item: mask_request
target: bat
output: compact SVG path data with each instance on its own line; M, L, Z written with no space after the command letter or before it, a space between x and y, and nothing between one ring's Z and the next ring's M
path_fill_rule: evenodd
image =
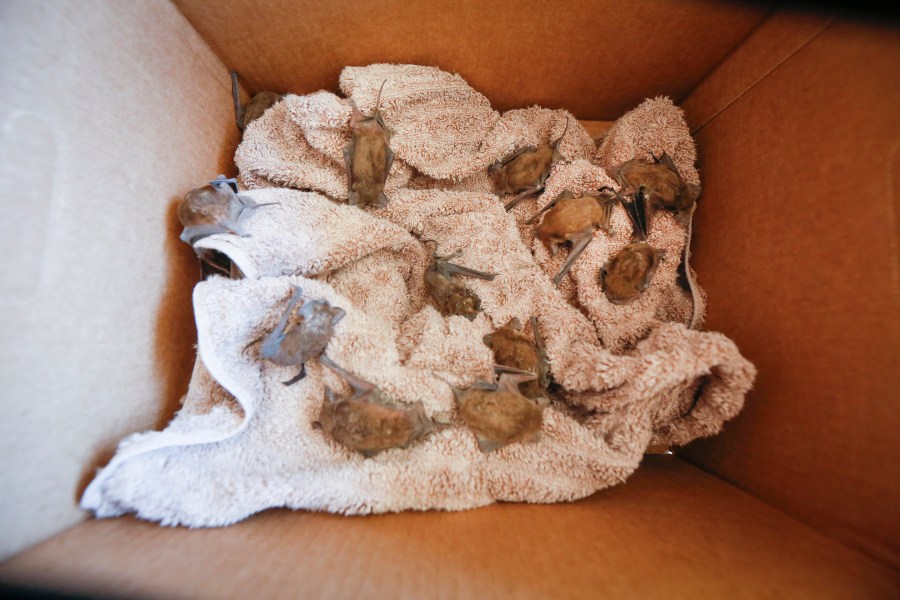
M489 281L495 278L496 274L482 272L458 265L449 261L462 253L460 249L452 254L445 256L439 256L435 251L432 263L425 271L424 280L426 289L442 314L446 316L455 315L463 316L470 320L474 320L480 310L481 301L477 295L466 287L462 280L463 276L476 278Z
M542 144L536 147L531 145L522 148L503 160L494 164L489 167L489 174L494 182L496 195L517 194L506 204L504 209L509 210L527 198L541 192L553 165L563 159L558 149L559 144L567 132L570 119L566 118L565 128L560 136L549 144Z
M423 404L419 401L408 407L391 400L375 385L350 373L323 356L320 361L343 377L354 389L354 393L350 398L335 399L331 390L326 387L326 398L319 415L318 426L336 442L344 447L370 457L380 452L394 448L405 448L417 440L444 427L433 421L426 415Z
M609 199L594 195L577 196L568 190L564 190L559 196L533 216L525 223L533 223L542 213L547 212L535 231L536 236L543 242L552 256L556 255L560 246L568 242L572 242L572 248L560 271L553 279L554 284L558 285L593 238L594 232L598 229L609 230L609 224L613 202Z
M268 91L263 91L255 94L245 107L241 106L239 95L238 80L238 76L235 71L231 71L232 91L233 100L235 111L235 119L238 129L242 132L254 121L263 115L264 112L281 100L283 96L274 92Z
M627 161L614 169L613 175L620 185L622 193L626 196L632 194L636 197L640 194L651 206L673 213L677 220L686 225L701 190L699 185L686 183L681 176L671 156L664 152L659 158L651 152L652 164L637 158Z
M227 179L222 174L205 186L194 189L187 193L179 206L178 215L184 229L180 237L182 241L192 245L202 238L215 234L224 233L243 235L241 228L241 221L257 209L278 203L266 203L258 204L248 197L237 193L237 184L235 179Z
M365 207L371 205L382 207L387 206L388 200L384 193L384 186L394 159L394 153L389 146L391 134L384 122L380 109L380 98L384 85L384 81L379 91L374 112L371 116L363 115L354 103L350 122L351 134L351 143L344 151L344 158L347 170L348 200L350 205Z
M666 253L662 250L657 250L643 242L629 244L624 247L607 262L601 270L600 277L601 287L609 301L618 305L629 303L639 298L648 285L662 257Z
M521 394L518 388L519 384L536 378L535 374L501 373L498 384L477 384L466 390L455 390L461 417L466 424L475 434L479 447L483 452L488 453L512 443L524 443L538 441L543 421L543 409L547 403L534 401Z
M284 366L300 366L299 374L282 384L289 386L304 378L306 373L305 363L316 358L324 359L323 353L334 333L335 326L346 314L344 310L338 307L331 306L328 302L312 300L304 301L299 310L295 310L302 299L302 290L295 286L287 307L273 330L262 339L260 355L276 364ZM254 340L248 347L260 340Z
M204 248L195 248L195 253L200 261L201 273L201 279L205 280L214 275L218 274L233 279L243 279L244 275L238 266L229 257L222 253L212 249Z
M549 383L549 365L540 335L536 318L531 316L532 336L525 334L519 320L514 318L501 328L483 338L484 343L493 350L496 363L494 369L496 373L528 372L534 374L537 378L523 383L520 387L522 394L531 399L544 397Z

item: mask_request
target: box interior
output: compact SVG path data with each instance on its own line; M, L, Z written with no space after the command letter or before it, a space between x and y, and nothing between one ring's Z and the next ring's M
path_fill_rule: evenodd
M684 109L698 146L703 191L694 229L693 264L709 297L707 328L730 336L760 371L743 413L717 437L692 444L642 477L695 465L715 475L707 484L732 485L852 549L846 573L891 580L875 563L900 566L900 476L889 460L900 429L896 391L900 386L900 280L897 209L900 156L900 87L896 86L900 36L894 26L742 3L573 1L554 8L534 1L489 6L474 2L342 3L231 0L210 4L198 0L156 1L137 3L94 2L90 7L10 1L2 9L0 170L15 196L0 239L7 258L0 369L7 418L0 431L3 452L0 557L11 555L85 518L76 501L96 466L105 463L121 436L167 423L185 389L195 354L190 291L199 274L191 249L179 241L175 204L186 191L219 172L231 175L238 134L233 122L228 68L238 70L247 89L302 93L335 88L341 67L379 62L419 62L459 73L500 110L534 104L569 109L579 119L609 122L647 96L669 95ZM693 490L685 483L684 498L729 513L703 485ZM594 519L607 508L595 502L568 508ZM646 531L622 542L644 548L653 542ZM636 495L624 518L640 520L640 498Z

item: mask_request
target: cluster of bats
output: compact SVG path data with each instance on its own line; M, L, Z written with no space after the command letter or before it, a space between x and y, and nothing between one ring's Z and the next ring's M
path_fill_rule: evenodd
M671 157L665 153L649 162L634 158L613 170L620 189L601 188L590 194L564 191L527 221L532 223L543 217L534 232L554 256L562 245L571 244L569 255L553 282L558 285L598 230L609 231L610 215L618 202L631 220L634 240L612 257L601 270L600 285L609 301L620 305L637 299L648 286L663 253L646 243L652 210L665 210L689 225L700 187L683 181ZM244 351L258 344L260 357L277 365L299 367L298 375L283 383L290 386L305 377L305 363L317 359L343 378L354 390L351 396L337 399L329 388L316 425L340 445L368 457L391 448L404 448L427 435L450 425L428 418L421 403L410 405L391 399L383 390L337 365L323 353L346 311L325 301L303 300L302 290L296 287L272 330L245 346ZM530 319L530 335L516 318L483 339L494 353L496 382L477 382L465 390L454 389L461 419L474 434L482 451L489 452L512 443L534 441L539 438L550 379L549 364L535 316ZM395 155L390 146L391 134L380 111L381 86L373 115L363 115L354 103L350 124L351 142L344 152L348 181L348 201L351 205L383 207L389 202L383 190ZM178 212L184 227L182 241L192 244L205 236L225 232L242 236L241 221L249 213L265 206L240 194L235 180L222 176L186 194ZM564 159L557 147L568 129L568 120L561 136L547 144L526 147L488 168L498 196L513 195L506 205L507 211L525 199L541 193L553 166ZM466 276L490 281L496 276L451 262L461 251L439 256L435 241L423 239L422 243L434 243L431 263L424 275L425 288L443 315L458 315L473 320L480 310L480 298L464 284ZM241 131L282 97L271 92L260 92L243 108L239 102L236 73L231 73L236 121ZM198 249L201 262L232 276L232 272Z

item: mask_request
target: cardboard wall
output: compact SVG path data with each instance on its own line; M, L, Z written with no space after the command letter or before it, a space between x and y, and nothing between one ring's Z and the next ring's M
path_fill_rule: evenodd
M695 226L694 265L709 296L708 328L725 332L758 367L760 376L742 414L718 437L696 443L684 452L692 461L818 529L893 565L900 565L900 471L895 466L900 427L900 269L898 265L898 200L900 189L900 29L850 21L781 13L765 23L682 103L698 142L703 191Z
M430 0L422 2L403 0L324 2L317 0L288 1L282 0L173 0L228 67L239 71L251 91L270 90L307 94L321 89L336 91L339 72L346 65L365 65L379 62L412 63L436 66L461 75L501 111L536 104L569 109L579 119L613 120L648 96L669 95L678 101L761 21L768 9L766 5L708 0L569 0L555 3L538 0Z
M195 340L190 295L198 271L191 250L181 242L173 203L189 189L220 171L233 169L232 154L237 141L226 69L181 15L168 1L51 3L20 0L0 5L0 180L4 185L4 216L0 221L0 250L4 258L0 289L0 406L5 417L0 421L0 550L2 558L83 518L76 501L94 468L107 460L123 435L165 424L175 409L192 367Z

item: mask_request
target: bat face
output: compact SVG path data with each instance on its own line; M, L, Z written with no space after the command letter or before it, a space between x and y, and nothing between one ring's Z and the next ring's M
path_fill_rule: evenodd
M366 395L337 401L325 401L320 412L319 421L323 430L339 444L351 450L359 452L368 457L393 448L405 448L415 441L434 431L436 426L425 414L423 405L419 402L408 408L398 408L390 405L376 389Z
M281 100L283 96L269 91L264 91L256 94L244 108L240 127L243 131L251 123L261 117L265 111Z
M540 353L533 336L525 334L520 323L514 319L493 333L485 337L484 341L493 351L496 364L534 373L537 379L520 384L521 393L528 398L534 399L544 396L546 389L549 384L549 374L546 362Z
M551 254L555 254L561 244L568 242L574 242L597 229L608 230L612 207L612 203L606 199L590 195L576 196L567 190L560 195L555 204L545 215L535 231L537 237L544 242Z
M542 409L538 404L519 393L515 385L503 380L512 376L503 374L497 390L491 390L472 388L461 393L459 400L460 415L469 428L475 433L480 449L484 452L489 452L510 444L520 442L524 443L538 441L542 425Z
M348 200L350 204L364 207L372 205L379 207L386 206L388 201L383 190L395 155L390 148L390 133L385 125L378 107L381 91L376 102L376 110L372 116L363 115L354 104L350 123L351 133L351 145L343 151L348 174Z
M323 301L305 301L298 311L297 306L302 300L302 290L295 288L293 296L276 326L263 340L260 355L278 365L287 366L301 365L301 369L298 375L283 383L289 386L305 377L305 363L312 359L321 357L334 333L334 326L345 316L345 310Z
M609 260L601 272L601 285L607 298L614 304L624 304L638 299L647 287L659 263L660 253L647 244L642 242L627 245Z

